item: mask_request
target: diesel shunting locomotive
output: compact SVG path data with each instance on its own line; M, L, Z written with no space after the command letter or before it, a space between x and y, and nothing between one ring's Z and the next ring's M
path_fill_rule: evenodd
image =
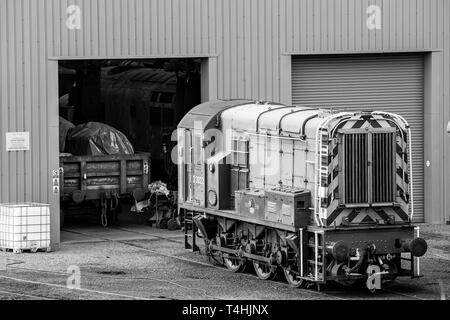
M272 279L281 269L290 285L300 287L308 283L323 284L334 281L346 286L362 281L371 290L381 289L383 284L400 276L420 277L419 258L427 251L427 244L419 235L419 230L412 222L414 211L411 153L411 137L409 125L400 115L379 111L344 112L312 107L290 106L275 103L241 100L209 101L196 107L183 118L178 127L178 157L179 207L185 218L186 246L196 248L195 237L198 232L205 242L208 254L234 272L242 272L247 265L253 264L257 276L262 279Z

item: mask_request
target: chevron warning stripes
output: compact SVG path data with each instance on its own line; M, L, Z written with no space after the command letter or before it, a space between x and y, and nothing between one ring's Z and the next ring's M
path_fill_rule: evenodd
M330 152L328 158L328 177L325 182L328 188L328 198L322 198L322 207L327 207L327 215L326 224L330 226L335 224L340 225L344 219L352 224L367 223L374 223L380 220L384 221L392 217L397 221L409 221L408 211L409 197L408 191L409 185L408 161L407 152L408 148L407 135L394 121L387 116L375 115L376 116L360 115L341 123L334 130L335 136L330 138L329 145ZM350 129L366 129L370 131L371 128L377 129L384 128L396 128L395 163L396 167L395 184L395 206L370 207L368 203L364 208L346 208L341 197L342 179L340 172L342 163L340 162L339 147L340 143L337 133Z

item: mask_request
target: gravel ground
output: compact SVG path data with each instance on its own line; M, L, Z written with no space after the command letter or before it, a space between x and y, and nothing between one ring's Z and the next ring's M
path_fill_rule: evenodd
M420 279L400 279L385 290L372 294L360 289L344 289L338 286L330 286L319 292L313 289L295 289L288 286L281 277L274 281L264 281L257 279L250 267L246 273L234 274L220 266L210 263L206 256L183 249L183 235L179 232L168 232L141 226L114 231L91 230L88 237L62 243L60 250L48 253L25 253L18 255L10 253L0 253L0 258L7 261L8 267L0 266L0 299L172 299L176 300L193 299L197 300L214 299L297 299L448 299L450 294L450 243L440 230L422 233L429 243L430 249L422 260L421 270L425 277ZM80 269L81 289L67 289L68 270L72 265Z

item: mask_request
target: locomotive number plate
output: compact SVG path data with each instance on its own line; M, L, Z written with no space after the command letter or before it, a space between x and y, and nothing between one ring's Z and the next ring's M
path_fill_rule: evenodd
M204 185L204 177L199 176L195 176L194 174L193 179L193 183L196 184Z

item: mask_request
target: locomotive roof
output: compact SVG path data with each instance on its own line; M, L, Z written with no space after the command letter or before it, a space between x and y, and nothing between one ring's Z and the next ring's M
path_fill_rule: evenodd
M212 123L217 121L219 116L223 111L237 106L251 103L255 103L255 101L242 99L242 100L237 99L235 100L222 100L210 101L199 105L190 110L182 119L178 126L180 128L194 128L203 129L203 130L212 125Z
M315 136L317 127L329 116L334 115L334 119L328 124L332 127L339 122L339 116L345 116L349 119L358 120L365 113L355 111L351 112L335 111L318 107L302 106L287 106L282 104L267 102L261 102L249 100L218 100L204 103L197 106L190 110L182 120L178 127L183 128L206 130L220 124L222 129L227 128L244 132L262 133L267 132L284 132L290 134L300 134L303 136ZM404 130L407 123L400 119L395 115L378 112L373 112L372 116L379 119L388 119L388 118Z

